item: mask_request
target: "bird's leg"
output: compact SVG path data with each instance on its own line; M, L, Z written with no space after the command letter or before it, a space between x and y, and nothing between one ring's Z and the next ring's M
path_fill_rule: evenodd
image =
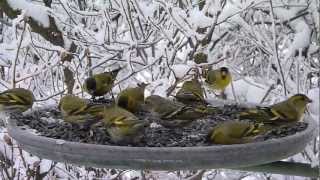
M225 90L222 91L218 94L213 91L212 91L215 96L224 100L226 100L227 97L224 91Z
M213 93L214 95L218 97L218 96L213 90L209 89L208 90L209 93Z
M223 90L220 95L222 99L226 100L227 99L227 95L226 95L224 90Z
M113 92L111 91L110 93L112 101L115 102L115 98Z

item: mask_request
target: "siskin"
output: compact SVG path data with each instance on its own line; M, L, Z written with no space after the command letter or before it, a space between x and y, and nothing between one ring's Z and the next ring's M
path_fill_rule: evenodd
M143 83L142 84L138 84L138 87L132 88L127 88L121 92L119 94L117 100L117 105L131 112L136 112L141 109L144 102L144 95L145 87L148 85Z
M184 82L181 88L177 93L175 97L177 100L183 103L188 104L195 102L205 102L204 97L204 91L202 87L200 81L199 83L198 79L192 79L194 80Z
M170 128L182 127L187 125L194 121L207 115L207 110L205 106L195 106L197 107L188 106L178 102L168 100L168 99L161 97L157 95L152 95L148 97L147 97L145 101L146 108L153 114L157 117L160 118L159 123L160 124L165 127Z
M93 76L86 79L85 82L83 86L85 91L87 92L94 97L97 96L102 96L111 91L113 85L118 73L122 68L118 68L110 72L106 72L98 74L93 75Z
M313 101L306 96L307 95L301 94L296 94L284 101L275 104L268 107L260 107L252 108L244 112L240 112L239 118L242 119L250 119L255 120L261 122L275 124L281 124L286 123L295 122L299 121L302 117L306 109L307 104L312 102Z
M35 98L32 92L26 89L22 88L13 88L0 93L0 111L2 111L12 113L16 113L14 112L20 113L25 111L31 108L35 100Z
M218 144L241 144L248 143L254 141L257 136L266 133L268 129L264 127L265 126L261 123L262 124L257 124L246 122L232 121L228 121L230 122L225 122L217 125L210 131L208 135L208 139L211 143Z
M99 120L103 118L104 110L107 107L104 105L94 105L90 104L85 100L78 97L74 95L67 95L63 97L62 97L59 103L58 109L59 108L65 121L73 124L77 124L81 126L83 125L86 127L91 125L95 123Z
M219 90L224 91L227 86L231 83L232 79L232 77L228 69L229 68L223 67L220 68L215 70L208 70L205 77L205 82L214 90Z
M113 142L120 144L136 143L140 141L144 133L144 130L149 126L149 122L144 120L139 120L135 115L128 111L120 107L114 106L112 107L106 108L104 111L104 117L103 122L110 137Z

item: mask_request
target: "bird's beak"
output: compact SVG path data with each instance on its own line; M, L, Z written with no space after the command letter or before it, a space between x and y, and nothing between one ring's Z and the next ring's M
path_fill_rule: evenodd
M312 100L308 98L308 103L312 103L313 101Z

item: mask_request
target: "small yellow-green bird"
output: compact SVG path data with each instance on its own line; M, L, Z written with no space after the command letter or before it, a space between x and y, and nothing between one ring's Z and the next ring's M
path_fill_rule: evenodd
M101 119L102 119L104 114L104 109L107 107L104 105L90 104L84 99L82 99L74 95L69 94L61 98L58 107L62 113L63 119L67 122L74 124L89 126L95 123Z
M110 72L106 72L93 75L93 76L86 79L83 86L85 91L94 97L97 96L102 96L111 91L113 85L118 73L122 68L120 66L120 68L113 70Z
M149 126L149 122L145 120L141 120L133 114L130 112L120 107L116 106L111 106L113 107L106 108L104 112L104 117L103 122L110 137L113 142L120 144L125 144L136 143L140 141L143 136L144 132L145 129Z
M26 89L22 88L13 88L0 93L0 111L2 111L10 113L16 113L14 112L20 113L25 111L31 108L35 100L35 98L32 92Z
M142 83L137 85L139 86L138 87L132 88L127 88L121 92L119 94L117 100L117 105L133 113L139 111L137 110L141 110L142 106L144 103L144 95L145 87L149 84Z
M165 98L161 97L157 95L151 95L145 99L145 104L147 109L154 115L159 118L159 124L160 124L165 127L169 128L173 128L182 127L187 125L194 121L207 115L208 114L207 110L205 106L194 106L196 107L185 105L183 104L178 102L169 100Z
M245 122L237 121L229 121L217 125L210 131L208 135L208 139L211 143L218 144L241 144L248 143L254 141L257 136L263 134L267 132L268 128L265 128L263 124L261 122L260 124L254 123Z
M208 55L202 52L199 52L193 55L195 56L193 58L195 63L197 64L208 63L208 59L207 61L208 57Z
M193 58L195 63L197 64L208 63L208 55L202 52L197 52L199 53L194 54ZM206 74L211 67L210 65L203 65L200 67L201 71L201 75L205 78Z
M206 73L205 77L205 81L209 86L211 88L214 90L219 90L224 91L225 88L229 85L232 80L232 77L227 67L221 67L221 68L214 70L208 70Z
M177 100L183 103L188 104L196 102L205 102L204 97L204 91L202 87L200 81L199 83L198 79L192 79L192 80L184 82L181 88L177 93L175 97Z
M285 123L295 122L299 121L302 117L306 109L307 104L311 103L313 101L306 96L307 95L301 94L297 94L292 96L286 100L275 104L268 107L260 107L252 108L246 111L242 112L240 112L239 118L242 119L249 119L261 122L268 123L280 124Z

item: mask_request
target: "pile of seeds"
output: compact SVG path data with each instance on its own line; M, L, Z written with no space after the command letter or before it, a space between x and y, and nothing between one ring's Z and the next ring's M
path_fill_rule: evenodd
M220 107L216 113L203 119L196 120L187 127L174 129L167 129L153 122L150 127L146 129L144 138L137 144L130 144L127 146L136 146L143 147L141 146L156 147L179 147L202 146L215 145L208 142L207 137L208 132L218 123L235 119L235 114L241 110L240 108L234 105L225 105L224 107ZM17 119L18 125L37 130L38 134L42 136L70 141L94 144L113 145L118 145L111 142L109 137L101 123L97 123L90 128L85 128L70 124L62 120L61 114L57 108L47 108L29 114L24 116L16 116L11 118ZM289 126L273 130L259 138L257 141L261 141L273 138L279 138L291 135L303 130L307 127L307 123L301 122L297 122L296 124ZM141 119L153 120L147 112L142 112L136 115Z

